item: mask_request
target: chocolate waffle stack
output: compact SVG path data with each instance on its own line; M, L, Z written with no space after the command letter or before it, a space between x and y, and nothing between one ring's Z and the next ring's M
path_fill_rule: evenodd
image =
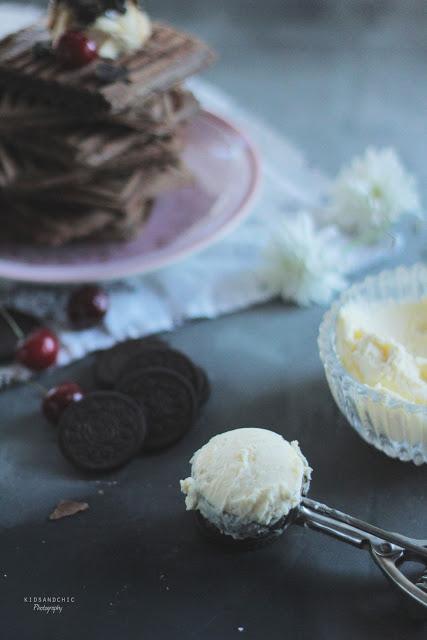
M83 239L127 239L136 233L147 218L154 200L164 191L186 183L191 177L179 158L183 144L183 125L198 112L197 100L181 86L184 79L211 63L212 53L204 44L167 26L154 24L148 41L138 50L108 61L98 58L76 69L65 66L51 45L51 33L41 26L33 26L11 35L0 42L0 198L1 240L57 246Z

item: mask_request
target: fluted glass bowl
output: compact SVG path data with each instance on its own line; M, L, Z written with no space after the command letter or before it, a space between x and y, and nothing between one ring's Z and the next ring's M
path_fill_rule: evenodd
M417 264L410 268L400 267L396 269L384 271L377 275L368 277L363 281L354 285L344 292L339 299L324 316L320 329L318 343L321 357L330 389L338 406L349 422L362 438L389 456L420 465L427 462L427 406L415 404L399 399L384 391L371 388L352 377L343 366L337 351L336 340L336 332L337 318L341 308L349 302L372 301L379 301L383 300L401 302L415 301L427 296L427 267L421 264Z

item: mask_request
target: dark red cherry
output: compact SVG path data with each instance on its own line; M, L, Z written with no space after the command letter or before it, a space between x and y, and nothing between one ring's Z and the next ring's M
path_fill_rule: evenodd
M51 366L56 363L60 345L58 338L54 332L46 328L41 328L34 331L19 344L16 353L16 360L21 364L34 371L41 371Z
M92 285L88 285L78 289L72 293L69 299L67 309L69 321L75 329L85 329L97 325L104 317L107 312L109 305L109 298L107 292L98 286Z
M47 420L53 424L57 424L62 413L69 404L80 401L83 397L84 394L81 388L77 383L71 382L65 382L50 389L45 396L42 403L42 410Z
M96 59L98 55L97 50L97 46L95 42L87 37L83 32L75 30L71 30L64 33L60 38L56 46L56 53L59 59L66 67L75 68L84 66Z

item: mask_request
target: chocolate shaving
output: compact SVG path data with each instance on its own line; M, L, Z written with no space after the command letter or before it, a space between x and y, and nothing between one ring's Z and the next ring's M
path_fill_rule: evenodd
M130 82L128 75L128 70L126 66L121 65L117 66L106 62L102 62L98 63L95 69L95 74L97 78L101 83L105 84L109 84L117 81L122 80L126 82Z
M89 504L86 502L82 502L70 500L61 500L58 504L54 511L49 515L49 520L57 520L66 517L72 516L80 512L85 511L89 509Z
M53 55L53 51L52 46L50 41L41 41L35 43L32 49L33 56L37 59L45 59Z
M123 14L126 10L126 0L60 0L54 0L52 10L52 11L60 4L65 4L74 14L78 22L84 25L88 25L95 21L99 17L108 11L112 10Z

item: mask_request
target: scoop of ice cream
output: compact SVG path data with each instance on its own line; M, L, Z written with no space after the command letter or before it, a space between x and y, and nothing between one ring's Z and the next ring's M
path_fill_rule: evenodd
M135 0L123 0L117 3L93 3L82 4L81 0L76 4L65 0L61 0L51 6L49 23L53 42L56 43L67 30L76 29L83 31L86 36L97 43L98 55L103 58L116 59L122 55L131 53L141 48L149 38L152 32L151 22L147 14L141 10Z
M199 510L202 515L223 532L239 538L239 529L250 523L265 526L273 525L285 516L301 502L302 494L308 490L311 470L296 441L289 443L281 435L265 429L257 428L240 428L216 436L194 454L191 460L191 476L181 482L181 490L186 496L186 510Z

